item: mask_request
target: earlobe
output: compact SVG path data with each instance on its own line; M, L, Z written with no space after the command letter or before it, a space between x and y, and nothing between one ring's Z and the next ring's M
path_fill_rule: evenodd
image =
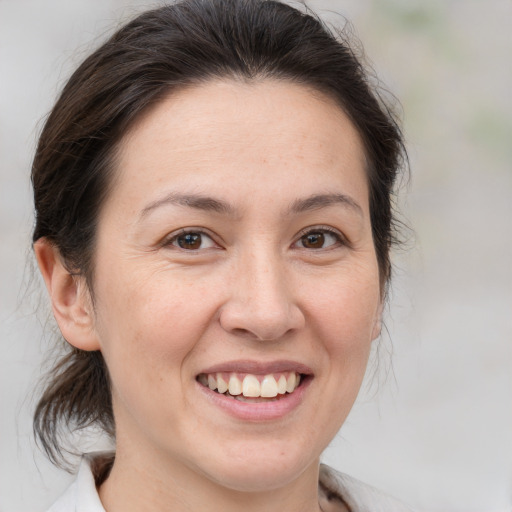
M87 351L99 350L100 346L94 328L94 320L88 291L83 277L72 275L64 265L58 249L45 238L41 238L33 245L37 261L51 299L53 313L62 334L66 341L75 347Z

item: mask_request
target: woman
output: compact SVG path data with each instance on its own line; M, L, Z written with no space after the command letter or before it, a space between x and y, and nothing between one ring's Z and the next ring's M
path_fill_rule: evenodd
M369 85L363 69L346 43L338 41L314 18L279 2L254 0L187 0L143 14L120 30L82 64L67 83L42 131L33 166L36 224L33 237L36 256L51 298L54 316L71 350L58 365L35 413L35 430L52 461L61 457L60 426L98 425L115 440L115 453L85 455L76 482L50 511L213 510L317 511L340 510L406 510L401 504L350 478L320 466L319 457L345 420L358 393L372 343L380 334L383 301L390 272L389 252L393 237L391 196L404 151L400 131Z

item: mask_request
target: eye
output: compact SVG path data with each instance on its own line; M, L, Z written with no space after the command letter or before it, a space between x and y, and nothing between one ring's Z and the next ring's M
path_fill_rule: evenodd
M216 247L217 245L210 236L203 232L199 231L188 231L182 230L181 232L171 237L166 244L190 251L196 251Z
M301 235L295 245L301 248L314 250L325 249L337 245L341 245L345 243L341 235L334 231L324 228L316 228L314 229L310 229Z

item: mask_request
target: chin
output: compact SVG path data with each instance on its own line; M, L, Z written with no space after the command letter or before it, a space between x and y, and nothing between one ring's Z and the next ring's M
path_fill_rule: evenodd
M267 465L265 468L255 467L250 463L245 463L242 469L237 471L229 470L220 477L217 474L212 480L223 487L235 491L247 493L259 493L283 488L291 482L296 480L304 469L303 467L297 468L293 468L284 466L279 469L273 468L269 470Z
M210 460L211 464L203 464L201 470L208 479L224 487L235 491L246 492L255 492L270 491L281 488L294 481L303 473L312 467L318 468L319 455L315 457L309 452L309 457L305 456L304 450L298 449L297 445L268 443L271 445L264 447L241 445L235 453L231 450L232 457Z

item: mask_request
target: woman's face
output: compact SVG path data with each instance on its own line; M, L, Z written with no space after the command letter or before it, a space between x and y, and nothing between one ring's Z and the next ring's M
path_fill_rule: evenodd
M372 239L363 149L356 130L333 101L296 84L269 81L247 84L230 81L217 81L175 93L147 113L123 140L114 187L100 214L95 259L94 292L94 337L110 370L119 454L143 467L158 467L209 480L235 490L256 490L281 486L307 471L316 471L319 456L344 421L356 397L364 373L372 340L379 335L381 307L378 267ZM227 388L235 397L219 393Z

